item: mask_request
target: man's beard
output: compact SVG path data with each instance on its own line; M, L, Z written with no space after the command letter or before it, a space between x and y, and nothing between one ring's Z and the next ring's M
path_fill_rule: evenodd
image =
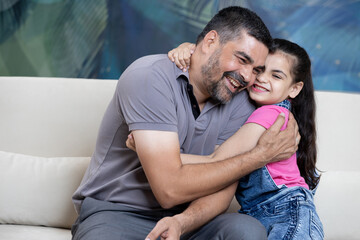
M242 77L235 72L225 72L221 78L216 81L213 76L218 75L220 71L220 65L219 60L222 49L218 49L211 55L207 63L208 64L203 65L201 69L202 70L202 74L206 83L207 90L210 96L215 100L223 104L229 102L239 91L232 92L225 84L225 76L230 76L245 85L247 84Z

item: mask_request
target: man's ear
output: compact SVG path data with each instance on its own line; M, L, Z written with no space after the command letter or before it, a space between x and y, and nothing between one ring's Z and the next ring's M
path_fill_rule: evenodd
M219 42L219 37L218 33L214 30L210 30L204 37L202 47L204 52L212 51L212 48L213 50L215 46L218 46Z
M304 83L302 81L300 82L294 83L290 88L289 96L290 98L294 98L299 94L303 87Z

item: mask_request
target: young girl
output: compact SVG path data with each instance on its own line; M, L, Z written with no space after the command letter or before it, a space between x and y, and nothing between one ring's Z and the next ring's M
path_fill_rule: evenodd
M308 55L305 50L296 44L282 39L274 39L274 51L268 55L265 64L265 71L258 75L253 85L248 88L249 95L258 107L243 126L230 138L226 141L209 156L199 156L197 162L222 160L225 154L235 155L253 148L264 131L273 124L280 113L284 113L287 119L291 110L297 121L301 137L297 153L289 159L269 164L264 167L253 172L239 180L235 196L241 206L239 212L250 215L258 219L266 227L268 234L268 239L323 239L324 235L322 224L316 211L313 199L313 195L319 182L319 176L315 165L316 161L316 148L315 107L314 92L311 73L311 63ZM186 70L194 44L184 43L177 48L169 52L169 57L180 67ZM194 163L189 161L185 153L181 157L183 163ZM241 145L241 151L233 147ZM283 128L287 126L285 121Z

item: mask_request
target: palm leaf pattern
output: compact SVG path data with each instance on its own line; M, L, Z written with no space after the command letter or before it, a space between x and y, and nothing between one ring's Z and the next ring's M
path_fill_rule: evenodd
M0 0L0 75L9 75L94 78L117 79L128 65L136 59L147 54L164 53L185 41L195 42L198 35L206 24L216 12L223 8L234 5L246 7L256 12L266 23L273 37L284 38L297 42L307 50L313 62L313 77L316 89L341 91L360 92L360 61L357 54L360 50L360 0L292 0L173 0Z
M28 1L24 0L1 0L0 3L0 44L8 39L8 38L14 34L14 33L21 25L25 20L27 15L27 12L29 5Z

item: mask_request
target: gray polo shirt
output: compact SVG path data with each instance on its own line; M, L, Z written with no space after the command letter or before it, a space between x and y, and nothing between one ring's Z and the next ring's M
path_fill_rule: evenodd
M90 197L101 200L119 203L142 210L162 209L153 194L136 153L128 149L125 144L129 132L133 130L149 130L172 131L178 133L182 153L187 153L203 155L212 153L216 145L220 144L232 135L242 126L254 109L253 105L249 102L247 92L243 91L235 96L232 101L226 104L220 104L212 100L208 101L198 117L194 118L188 94L188 72L184 73L171 62L166 55L153 55L139 58L127 68L119 79L115 94L106 111L101 124L94 154L80 186L74 194L73 200L78 213L82 202L85 197Z

